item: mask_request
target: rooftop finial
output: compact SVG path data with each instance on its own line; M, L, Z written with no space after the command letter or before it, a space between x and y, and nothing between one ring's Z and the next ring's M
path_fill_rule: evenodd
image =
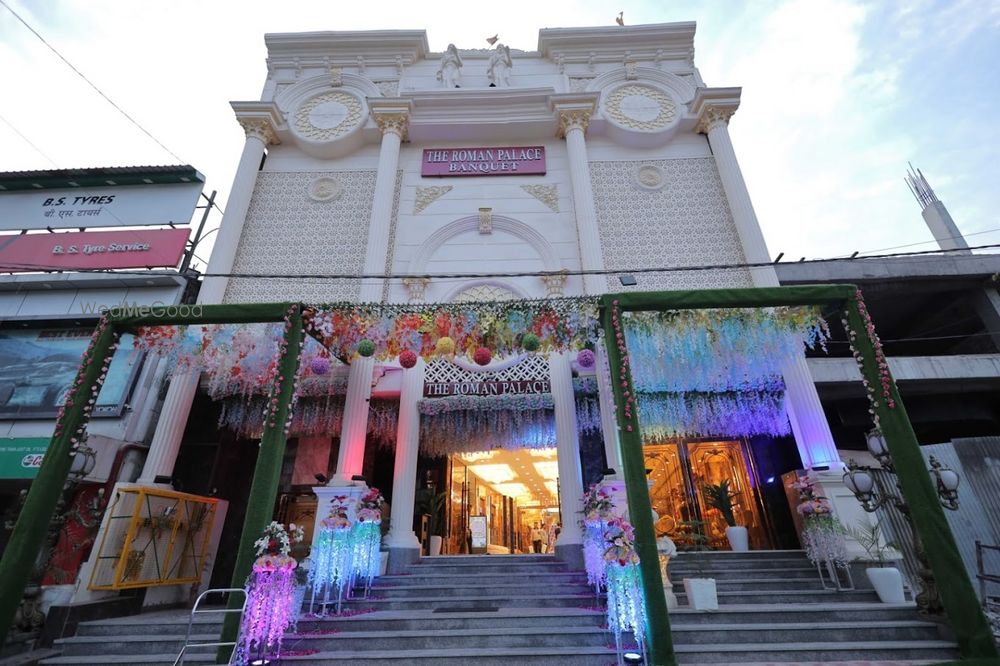
M908 172L904 179L916 199L923 210L932 203L938 201L937 197L933 190L920 170L913 168L912 163L908 163Z

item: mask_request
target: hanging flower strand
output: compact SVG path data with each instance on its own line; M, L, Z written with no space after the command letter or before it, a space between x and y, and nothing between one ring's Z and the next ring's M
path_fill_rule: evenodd
M842 317L842 322L852 354L859 369L869 402L869 413L875 428L880 428L880 421L877 410L880 400L884 400L887 409L893 409L897 406L891 392L892 381L887 360L879 338L875 331L874 324L867 310L860 289L855 292L854 298L865 329L864 334L868 336L874 350L874 359L877 367L879 387L873 386L865 374L864 359L858 348L857 341L859 333L852 328L846 314Z

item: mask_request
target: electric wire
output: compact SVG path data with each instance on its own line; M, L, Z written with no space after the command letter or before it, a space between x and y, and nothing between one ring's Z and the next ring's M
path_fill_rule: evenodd
M0 119L27 144L50 163L58 169L59 165L21 132L8 120L0 113Z
M164 150L180 162L185 163L182 159L167 147L117 104L55 48L4 0L0 0L1 4L21 23L30 31L48 48L82 79L112 106L134 125Z

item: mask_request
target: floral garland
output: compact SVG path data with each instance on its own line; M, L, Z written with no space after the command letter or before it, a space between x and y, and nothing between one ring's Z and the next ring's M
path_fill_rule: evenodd
M423 454L432 457L446 456L456 453L470 453L501 448L551 448L557 446L552 408L534 409L497 411L465 410L443 412L435 416L423 415L420 421L420 449Z
M620 383L624 403L621 409L621 414L616 413L619 426L627 432L632 432L639 427L637 420L633 415L633 407L635 400L633 394L634 384L630 368L630 358L620 315L619 300L615 299L612 303L611 312L612 326L620 359L619 367L617 369L617 377L612 377L612 381L616 381Z
M339 435L343 420L344 396L337 395L315 398L300 398L293 413L290 431L291 436ZM252 396L248 398L236 397L223 399L218 423L220 427L230 430L250 439L259 438L262 432L266 399L261 396ZM368 436L382 448L394 449L398 417L398 400L371 398L369 406Z
M614 517L607 521L604 536L606 547L604 558L607 564L606 580L608 605L607 610L608 626L615 635L616 646L620 653L622 633L631 631L640 647L644 646L646 618L644 598L639 570L639 557L634 548L634 531L632 525L622 517Z
M896 408L896 403L891 394L892 381L888 363L880 340L875 330L874 324L864 302L861 290L857 289L854 296L857 308L865 327L865 333L873 346L874 352L874 358L878 371L880 387L875 388L866 376L863 357L857 347L857 339L859 332L853 329L846 314L842 317L842 323L848 338L848 342L854 358L859 369L869 402L869 413L876 429L880 428L880 421L877 411L880 400L884 400L887 408L892 409Z
M428 359L435 355L463 354L472 359L478 350L484 349L493 356L503 356L524 351L563 351L581 349L600 341L597 300L592 298L563 298L553 299L496 301L487 303L409 304L370 304L342 303L308 308L305 313L307 331L326 346L332 355L346 362L355 355L362 341L370 341L375 348L371 355L380 360L388 360L407 350Z
M776 390L753 390L718 392L639 393L639 412L644 444L664 443L679 437L708 436L749 436L763 434L778 436L788 435L790 428L786 408L783 384L778 379Z
M583 499L583 517L584 537L583 550L585 567L589 584L595 587L595 594L599 596L600 591L606 584L607 562L604 557L605 548L604 531L607 526L607 521L611 519L614 506L611 496L597 484L592 484L585 493Z
M64 433L68 412L75 406L74 397L85 400L78 426L69 440L72 456L77 448L85 443L87 426L106 377L121 335L113 330L112 339L98 374L93 383L90 396L78 396L79 389L84 385L87 373L94 361L94 347L100 337L110 325L106 316L102 316L97 325L84 352L76 374L62 404L57 411L53 438L57 438Z
M832 515L832 508L827 498L816 494L813 475L808 474L791 483L791 487L798 492L798 503L795 511L803 518L804 524L801 535L802 544L810 561L817 565L824 562L839 566L846 566L848 558L844 526Z
M829 335L827 326L818 309L810 307L781 308L713 309L630 313L625 319L625 340L634 358L633 380L637 390L646 392L721 391L738 389L780 375L783 362L803 354L803 346L824 348Z
M418 408L420 414L426 416L434 416L457 411L502 411L551 410L554 406L553 396L549 393L539 393L537 394L505 394L493 396L460 395L437 398L426 398L419 401Z
M296 580L294 571L297 565L295 559L290 556L291 545L302 541L304 534L302 528L291 523L287 531L281 523L271 522L254 545L257 557L247 584L247 597L236 648L237 663L248 663L253 658L273 654L280 654L281 645L285 632L296 620L300 608L296 606Z
M351 537L352 525L349 517L348 496L335 496L332 501L328 515L320 521L320 528L313 541L310 558L311 562L308 579L308 586L311 592L310 607L314 607L317 597L322 596L321 607L325 613L331 594L335 593L338 614L345 592L349 587L353 572L352 561L353 550Z
M357 504L357 514L359 522L372 522L376 524L380 524L382 520L382 511L385 504L385 500L380 491L376 488L370 488L366 493L362 495Z
M580 434L599 431L602 427L601 420L600 402L596 395L583 395L577 394L575 401L577 424L577 429Z

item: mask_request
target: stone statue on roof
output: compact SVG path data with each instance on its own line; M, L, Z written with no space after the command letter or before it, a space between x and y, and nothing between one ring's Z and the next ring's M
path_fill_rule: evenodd
M456 47L454 44L449 44L441 59L439 70L437 72L437 79L442 82L443 86L448 89L460 87L461 68L463 63Z
M503 88L510 87L510 70L512 67L512 61L509 47L498 43L495 50L491 53L489 61L487 73L490 83L490 87L499 87Z

